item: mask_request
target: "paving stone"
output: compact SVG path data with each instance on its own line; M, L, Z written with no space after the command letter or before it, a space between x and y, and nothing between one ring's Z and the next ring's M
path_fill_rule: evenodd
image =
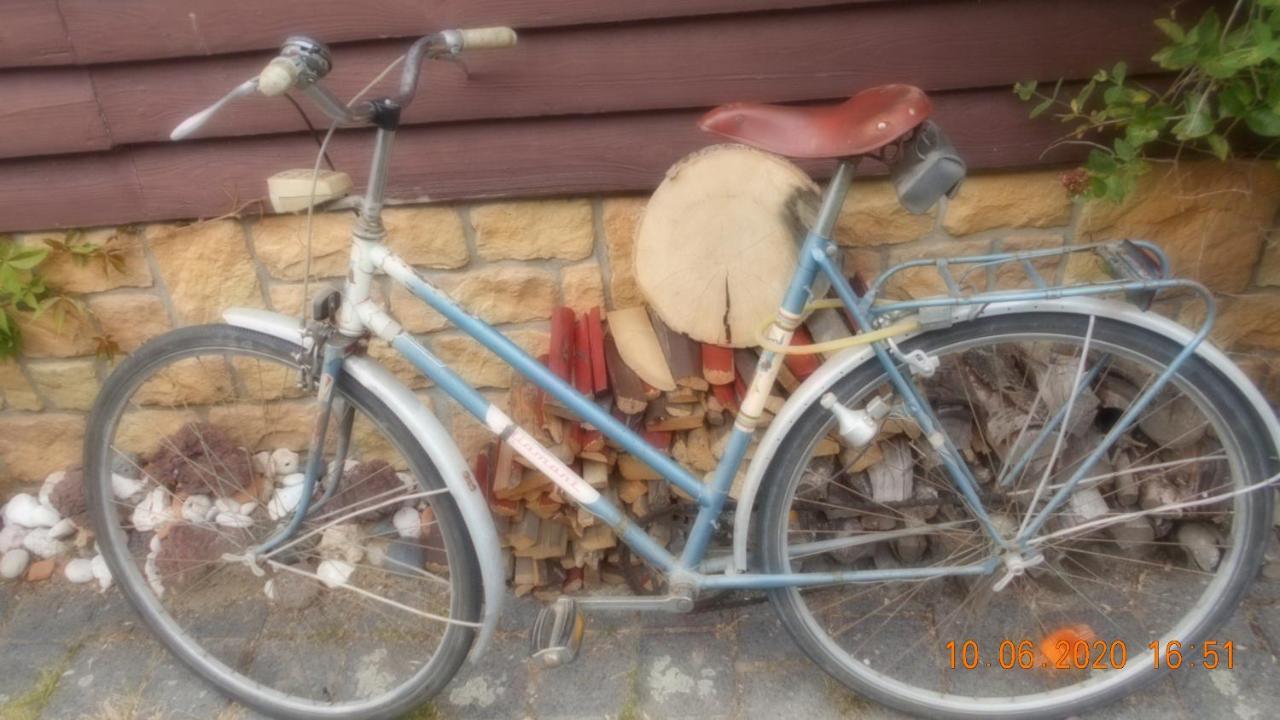
M543 606L541 602L531 597L516 598L508 595L497 628L499 632L527 632L533 623Z
M162 656L162 660L152 672L139 694L134 717L140 720L149 720L153 718L172 718L176 720L203 720L216 717L231 703L213 687L189 670L173 656L165 652ZM215 655L225 660L231 657L244 647L243 643L222 642L210 648Z
M15 642L61 642L67 644L74 643L86 635L86 629L92 627L91 620L97 604L95 593L72 588L60 581L55 583L46 582L29 591L24 591L11 609L5 627L5 639Z
M154 667L165 658L154 645L128 641L100 641L77 652L69 667L63 674L44 709L43 718L109 717L114 713L124 714L135 705L139 693Z
M633 633L607 632L588 633L579 657L573 663L557 668L535 668L533 672L535 679L534 715L541 720L618 717L636 703L640 676L640 659L638 653L638 636Z
M710 632L695 631L642 634L640 640L641 661L638 698L641 711L652 717L670 718L689 717L732 717L735 711L736 689L733 641Z
M847 690L828 676L816 666L806 661L771 663L761 669L739 673L739 685L744 689L741 701L741 717L747 720L786 717L804 718L808 720L834 720L842 718L856 718L860 720L906 720L907 716L880 706Z
M65 645L58 643L12 643L0 642L0 716L4 716L11 703L19 701L39 685L46 673L61 673L71 652Z
M741 617L733 628L739 647L739 664L746 665L783 661L793 661L806 658L783 627L771 605L766 603L741 609Z
M512 633L499 633L478 663L466 663L435 700L435 705L446 717L464 719L525 717L529 698L528 644L526 636Z

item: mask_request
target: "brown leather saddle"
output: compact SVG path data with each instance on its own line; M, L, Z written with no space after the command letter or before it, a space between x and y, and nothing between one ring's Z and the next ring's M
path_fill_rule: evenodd
M699 124L702 129L780 155L798 158L844 158L873 153L913 130L930 116L934 105L920 88L901 84L889 84L868 89L837 105L800 107L750 103L734 103L718 107L703 116Z

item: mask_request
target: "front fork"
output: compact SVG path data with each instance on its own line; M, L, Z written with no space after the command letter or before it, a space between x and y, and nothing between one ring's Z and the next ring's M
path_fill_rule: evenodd
M253 553L259 556L268 553L285 543L293 536L312 507L320 507L333 496L343 472L350 444L355 408L347 401L337 398L336 389L345 358L355 346L357 340L333 332L325 340L320 354L319 373L317 380L317 398L319 409L312 430L304 472L301 497L287 524L255 549ZM331 418L336 407L339 417L335 458L329 466L324 483L324 495L313 504L315 490L321 474L325 470L324 453ZM309 373L304 370L304 381Z

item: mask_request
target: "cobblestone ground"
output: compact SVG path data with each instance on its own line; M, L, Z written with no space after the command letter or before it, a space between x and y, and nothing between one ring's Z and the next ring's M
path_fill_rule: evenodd
M841 689L799 654L766 604L678 617L627 615L592 619L583 653L575 664L555 670L536 670L527 663L526 629L538 610L536 602L522 599L509 608L494 646L477 666L466 666L430 708L424 708L415 718L682 718L903 718ZM228 702L181 667L144 631L117 591L103 595L63 584L36 586L8 584L0 587L0 718L7 720L150 720L154 718L237 720L261 716ZM1253 720L1276 717L1280 701L1280 582L1260 582L1220 636L1236 644L1236 670L1178 673L1089 718L1239 718Z

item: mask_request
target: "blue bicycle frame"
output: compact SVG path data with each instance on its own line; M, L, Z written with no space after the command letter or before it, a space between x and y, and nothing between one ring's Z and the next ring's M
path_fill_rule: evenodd
M825 193L817 221L800 248L797 265L767 339L785 347L814 298L814 286L823 276L859 328L871 328L891 317L965 305L1123 292L1150 293L1175 286L1194 289L1208 305L1205 322L1193 339L1135 401L1073 474L1014 537L1000 533L982 504L973 474L901 363L903 357L889 339L871 343L871 350L912 419L938 454L951 481L993 543L992 555L979 563L912 568L771 574L715 571L724 564L705 563L708 544L762 414L763 403L777 377L783 357L766 349L761 353L750 388L735 421L724 452L709 484L700 480L483 321L471 316L386 248L380 216L392 130L378 130L369 190L354 230L352 263L334 336L326 346L319 385L323 403L341 369L340 357L367 331L386 339L406 360L609 527L640 556L669 576L672 590L758 589L991 574L1010 558L1033 552L1028 543L1097 461L1150 403L1207 335L1213 319L1213 303L1206 289L1192 282L1167 279L1167 261L1155 245L1137 243L1160 259L1161 277L1134 276L1116 282L1064 287L1053 287L1036 272L1031 260L1064 252L1060 250L991 255L947 260L921 260L896 266L884 274L864 297L859 297L841 271L831 234L855 173L855 161L841 161ZM385 273L577 415L695 500L699 509L682 554L673 555L415 339L369 297L370 280L378 270ZM964 295L949 268L960 263L981 267L1013 262L1023 265L1035 289ZM876 297L886 281L902 269L929 265L936 267L950 291L947 296L904 302L875 304ZM861 542L855 537L801 544L789 549L795 555L826 551ZM311 460L306 475L307 490L293 520L304 517L322 464ZM1042 431L1041 438L1053 433L1066 415L1060 412ZM316 428L322 438L328 419L327 408Z

